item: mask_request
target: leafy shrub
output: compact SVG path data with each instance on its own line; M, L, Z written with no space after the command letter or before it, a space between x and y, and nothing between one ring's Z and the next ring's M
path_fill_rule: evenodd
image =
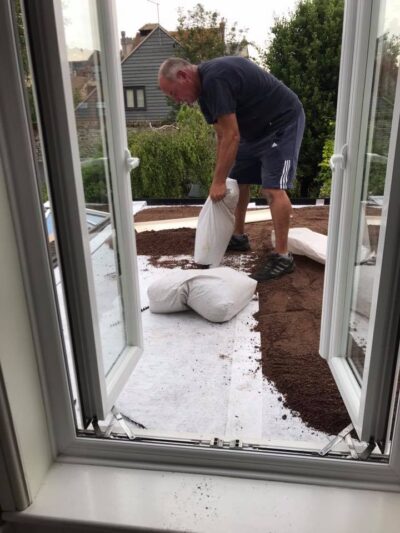
M182 106L178 113L176 125L129 134L128 143L132 155L140 158L140 164L138 168L133 170L131 174L132 191L134 197L153 198L181 198L187 196L191 184L200 184L203 189L207 190L211 182L215 160L214 129L207 125L199 109L195 107Z
M303 105L306 117L306 125L298 165L298 183L296 187L301 197L316 198L319 193L318 175L324 142L330 132L329 123L335 119L342 33L343 12L344 4L343 0L300 0L290 14L286 17L277 18L271 29L272 37L270 45L261 56L261 63L297 94Z
M91 160L82 163L81 167L84 191L85 199L85 203L108 203L108 198L106 180L105 163L103 159L99 158Z
M321 198L329 198L331 194L332 172L330 166L330 160L333 154L334 150L334 127L332 132L326 139L323 146L322 155L322 160L319 164L320 171L318 175L317 181L320 185L319 196Z

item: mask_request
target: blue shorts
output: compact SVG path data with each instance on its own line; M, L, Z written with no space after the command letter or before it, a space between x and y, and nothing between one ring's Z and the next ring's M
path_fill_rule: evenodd
M296 119L273 133L253 141L240 141L235 163L231 170L229 177L237 180L239 184L261 184L263 188L272 189L292 189L296 173L297 163L305 125L305 116L302 108Z

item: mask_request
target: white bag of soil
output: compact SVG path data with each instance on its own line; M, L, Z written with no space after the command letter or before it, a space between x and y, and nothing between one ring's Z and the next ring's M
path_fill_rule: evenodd
M214 202L208 197L199 215L196 233L194 259L197 264L215 267L219 266L226 250L228 244L233 232L235 220L235 210L239 196L239 188L236 180L227 178L226 182L227 192L225 197L220 202Z
M198 270L189 270L173 269L162 277L153 281L147 290L150 311L154 313L171 313L185 311L189 310L187 304L186 306L188 287L186 283L192 277L197 275Z
M304 255L324 265L326 261L327 241L327 236L303 227L304 228L290 228L288 236L288 250L295 254ZM274 231L272 231L271 238L272 244L275 245L275 236Z
M288 235L288 250L293 253L299 255L303 255L322 264L326 264L327 250L327 236L304 227L300 227L296 228L290 228ZM362 245L360 252L360 262L367 260L373 255L369 247ZM272 244L275 245L275 234L272 230L271 237Z
M176 269L151 284L148 289L149 307L153 313L169 313L183 311L191 308L204 318L212 322L224 322L230 320L249 303L255 291L257 282L243 273L228 267L220 267L215 269L205 270L184 270Z

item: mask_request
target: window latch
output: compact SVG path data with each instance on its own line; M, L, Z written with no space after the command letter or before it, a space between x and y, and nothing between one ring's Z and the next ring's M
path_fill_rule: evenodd
M340 153L333 154L331 158L330 159L330 167L333 172L337 169L344 170L346 167L347 161L347 157L348 145L346 144L345 143L341 149Z

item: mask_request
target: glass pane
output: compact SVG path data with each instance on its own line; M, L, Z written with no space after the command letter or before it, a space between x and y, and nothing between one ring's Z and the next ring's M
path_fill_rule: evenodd
M127 91L126 89L126 95L127 107L129 108L133 108L134 106L134 93L132 89L128 89Z
M138 89L136 93L137 99L137 107L139 108L143 108L145 107L144 96L144 90L142 89Z
M371 304L373 288L376 281L376 255L384 213L382 209L385 184L387 161L397 80L398 79L400 44L400 27L395 15L400 12L400 0L391 0L381 3L378 37L376 43L374 74L370 107L369 112L367 141L364 150L364 163L359 211L358 243L355 261L347 354L357 378L361 381L363 375L365 356L368 349L369 330L373 325L370 320Z
M104 94L102 81L104 74L101 70L101 53L95 0L64 0L62 4L67 52L71 76L71 84L74 100L76 124L86 208L86 212L97 307L101 344L105 374L107 375L126 346L126 335L123 311L118 254L118 245L114 223L111 179L110 174L109 156L106 138L106 130ZM96 209L89 211L88 207Z

